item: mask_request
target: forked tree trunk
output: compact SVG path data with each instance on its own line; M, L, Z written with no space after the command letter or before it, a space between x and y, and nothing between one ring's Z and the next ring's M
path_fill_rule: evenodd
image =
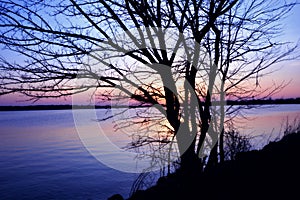
M201 160L197 155L195 151L196 141L196 134L191 134L191 133L188 128L186 123L182 123L181 126L180 132L177 133L176 137L180 154L180 162L181 170L186 174L194 174L199 172L202 171L202 162Z

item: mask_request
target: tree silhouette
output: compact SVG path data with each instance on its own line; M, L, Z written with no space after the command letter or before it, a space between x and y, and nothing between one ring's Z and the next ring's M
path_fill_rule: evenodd
M0 0L0 42L3 47L17 53L18 59L1 56L0 75L1 79L0 94L20 93L27 96L34 101L41 98L56 98L84 92L93 89L101 101L122 101L130 99L132 104L140 106L155 106L155 112L146 114L141 110L134 115L131 120L120 121L120 129L139 123L139 132L133 135L133 140L129 147L156 146L156 150L168 144L171 150L173 142L177 141L182 168L201 170L206 162L203 155L209 155L207 166L213 165L218 162L224 160L223 139L223 125L225 109L223 102L227 99L246 99L253 96L268 97L282 87L284 83L271 88L261 89L258 85L263 74L270 72L269 68L274 64L291 58L291 54L296 48L278 40L281 28L279 23L296 4L296 2L256 0L243 1L233 0L189 0L179 1L163 0L139 1L135 0L109 1L100 0L64 1L18 1Z

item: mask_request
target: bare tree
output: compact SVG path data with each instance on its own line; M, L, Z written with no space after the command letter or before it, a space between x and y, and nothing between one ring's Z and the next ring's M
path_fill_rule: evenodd
M231 0L189 0L179 1L161 0L141 1L133 0L115 1L111 0L54 1L47 3L43 1L13 1L5 0L0 2L0 44L11 51L15 51L22 61L16 61L6 56L1 56L0 75L1 79L0 94L22 93L34 101L41 98L57 98L94 89L101 100L119 100L130 99L140 106L155 106L157 110L150 115L140 111L129 120L118 123L120 128L125 128L135 124L140 124L138 134L134 134L131 147L151 146L159 149L166 146L171 151L176 140L180 156L182 169L201 169L204 163L203 154L210 155L209 161L212 165L218 162L218 153L224 161L223 142L223 126L225 107L213 102L225 102L226 98L248 98L264 92L258 87L260 79L273 64L289 59L289 55L297 47L289 47L286 43L275 40L280 32L280 21L295 6L297 2L254 0L245 1ZM268 90L270 95L278 89L280 86ZM218 136L221 132L220 142ZM168 155L164 159L169 160ZM210 147L208 152L206 146Z
M298 47L292 45L289 47L289 43L280 40L276 37L281 33L282 29L280 22L293 7L295 3L288 4L284 1L269 2L265 1L240 1L227 13L218 18L203 42L204 46L217 67L221 78L220 91L220 100L224 101L225 97L230 99L243 100L248 100L254 98L259 98L264 99L268 98L285 87L289 82L283 82L268 88L261 88L260 83L261 79L275 70L270 67L277 63L291 59L295 59L297 55L291 53ZM217 130L220 134L219 138L220 142L219 150L220 156L220 161L224 160L223 138L224 130ZM232 110L230 106L226 113L236 113L243 107L236 107ZM217 157L217 153L213 154L212 162L216 163L218 161ZM220 112L224 113L224 106L220 106ZM215 151L217 151L217 145L215 145ZM225 120L223 115L221 121Z

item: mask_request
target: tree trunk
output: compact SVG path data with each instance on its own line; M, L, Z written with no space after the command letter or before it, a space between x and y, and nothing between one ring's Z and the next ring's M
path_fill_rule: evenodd
M218 143L216 143L211 150L210 153L208 161L206 168L207 169L209 169L214 166L218 163Z
M202 170L202 161L197 155L195 151L195 142L193 142L181 156L181 160L180 164L181 172L182 170L185 175L194 175L199 174Z
M189 123L181 123L180 130L177 131L176 137L180 154L180 160L181 170L185 172L186 173L195 173L202 170L201 163L201 161L197 155L195 151L196 138L196 134L192 134L189 129L188 124Z

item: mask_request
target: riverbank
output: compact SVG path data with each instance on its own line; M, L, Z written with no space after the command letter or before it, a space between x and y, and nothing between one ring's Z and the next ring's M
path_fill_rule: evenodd
M96 109L127 108L135 108L150 107L153 105L98 105L67 105L69 104L63 105L36 105L32 104L34 105L14 106L0 106L0 111L20 111L41 110L61 110L82 109ZM296 104L300 104L300 96L299 98L279 99L258 99L248 100L234 101L230 100L226 101L225 105L238 105L242 106L263 105L285 105ZM218 105L222 104L218 101L215 101L211 103L214 105Z
M300 178L300 156L300 133L293 133L285 136L279 141L275 142L271 142L262 149L242 153L237 156L235 160L230 161L220 164L201 174L191 174L188 176L184 175L179 171L166 177L162 177L158 180L156 185L146 190L136 192L127 200L173 200L196 199L229 200L240 199L293 199L299 196L298 189Z

